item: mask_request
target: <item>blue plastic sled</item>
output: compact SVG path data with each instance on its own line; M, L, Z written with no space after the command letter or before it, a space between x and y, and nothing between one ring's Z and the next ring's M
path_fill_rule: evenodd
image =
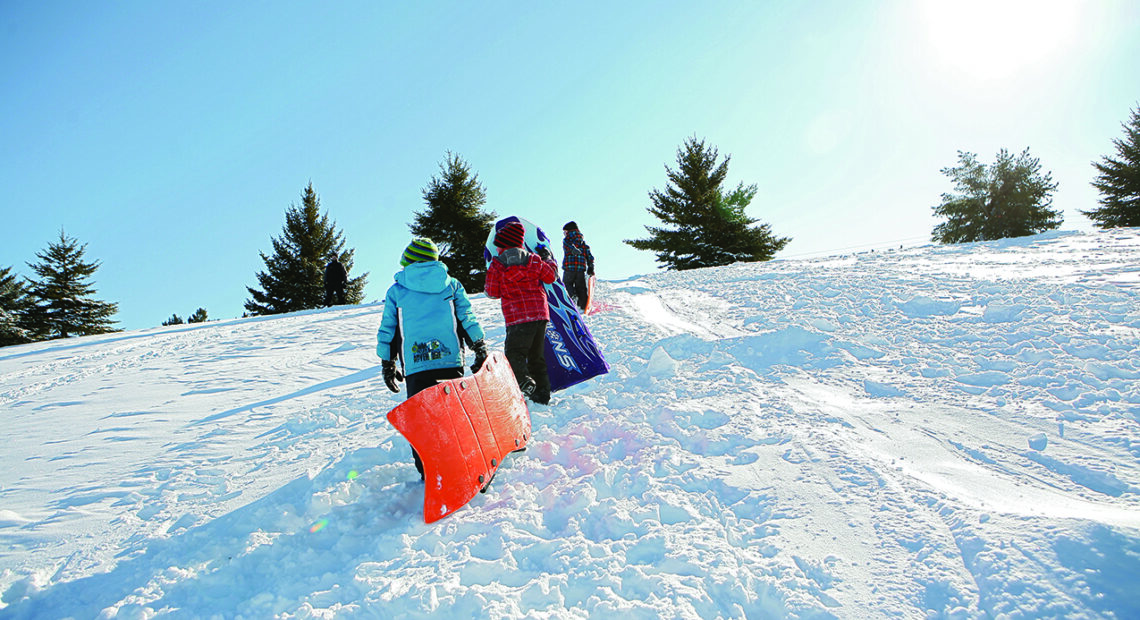
M560 278L552 284L546 285L550 316L546 331L545 354L552 391L558 391L609 372L609 366ZM524 247L531 252L541 243L554 250L552 242L541 229L532 223L515 215L497 221L489 234L485 247L484 256L487 265L497 254L497 248L492 244L497 231L508 222L517 221L525 227Z

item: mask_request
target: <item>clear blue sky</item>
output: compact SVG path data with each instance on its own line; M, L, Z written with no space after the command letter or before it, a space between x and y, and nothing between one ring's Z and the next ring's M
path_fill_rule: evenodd
M988 163L999 149L1030 150L1060 185L1053 204L1064 211L1066 229L1092 229L1078 210L1096 206L1092 162L1114 152L1111 142L1140 99L1140 3L1133 0L922 2L918 0L727 2L54 2L10 0L0 3L0 187L4 187L0 264L30 276L26 264L64 229L103 264L94 277L99 299L119 302L119 327L140 329L205 306L211 318L239 317L272 238L281 234L285 213L311 179L325 209L357 252L356 271L370 271L367 300L382 298L409 237L408 224L424 206L421 192L451 149L469 163L487 189L489 211L523 216L555 232L570 218L578 221L597 258L599 278L618 279L657 270L653 256L620 243L646 234L648 191L666 185L665 169L687 136L703 137L731 159L728 181L758 184L750 214L792 239L781 259L924 242L937 222L930 211L951 184L939 169L955 164L958 150L973 151Z

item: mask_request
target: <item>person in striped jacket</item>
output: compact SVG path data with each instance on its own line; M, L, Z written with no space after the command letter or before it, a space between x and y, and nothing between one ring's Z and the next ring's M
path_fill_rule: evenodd
M518 222L509 222L498 231L493 242L499 253L491 262L486 276L485 291L488 297L499 299L506 324L505 353L521 389L534 403L549 404L551 387L544 354L545 331L550 316L544 284L551 284L557 280L557 267L548 248L540 246L536 255L524 249L525 228Z

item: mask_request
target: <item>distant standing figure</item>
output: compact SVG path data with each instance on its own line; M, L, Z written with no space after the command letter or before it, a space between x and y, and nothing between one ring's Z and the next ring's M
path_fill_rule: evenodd
M594 275L594 259L589 246L585 241L576 222L571 221L564 224L563 259L563 280L568 292L580 309L585 310L587 302L587 278Z
M334 295L338 305L344 305L346 302L346 287L348 283L348 277L347 270L337 257L333 256L325 268L324 277L325 295L324 306L332 306Z

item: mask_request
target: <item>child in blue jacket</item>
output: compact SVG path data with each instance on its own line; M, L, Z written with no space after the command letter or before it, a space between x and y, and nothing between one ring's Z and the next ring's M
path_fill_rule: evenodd
M464 373L463 346L466 341L475 353L472 373L477 372L487 357L483 331L472 310L470 301L462 285L448 274L447 267L438 260L438 250L432 239L416 238L407 247L400 262L403 269L395 274L395 282L387 291L381 324L377 336L377 353L381 360L385 384L393 392L400 392L399 381L406 380L408 398L445 380L462 377ZM413 448L414 462L422 480L424 473L422 460ZM396 367L397 357L402 361L403 372Z

